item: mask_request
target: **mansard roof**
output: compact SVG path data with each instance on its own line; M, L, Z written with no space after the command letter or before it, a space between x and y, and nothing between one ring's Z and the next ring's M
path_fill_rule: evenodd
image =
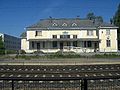
M37 23L27 27L28 28L35 28L46 29L50 28L48 29L52 28L50 29L60 28L64 28L68 29L73 28L95 28L100 26L103 27L116 27L114 25L107 23L101 22L103 23L93 21L93 20L84 19L74 18L62 18L58 19L54 18L50 18L46 19L42 19ZM77 25L72 25L75 24ZM54 25L55 24L57 25Z

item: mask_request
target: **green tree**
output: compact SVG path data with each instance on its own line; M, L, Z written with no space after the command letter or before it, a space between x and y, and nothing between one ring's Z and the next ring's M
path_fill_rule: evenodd
M87 14L86 18L90 20L94 20L95 18L95 16L93 12L91 12Z
M118 38L118 47L120 50L120 5L119 3L118 8L114 16L113 15L113 19L109 21L112 21L113 24L119 27L117 32Z
M0 54L5 54L5 50L3 41L2 40L2 36L0 36Z
M99 22L103 22L103 20L102 16L97 16L92 12L91 12L87 14L86 17L87 19L92 20Z

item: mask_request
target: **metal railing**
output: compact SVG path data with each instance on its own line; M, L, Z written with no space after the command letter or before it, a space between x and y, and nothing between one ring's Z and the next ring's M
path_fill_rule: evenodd
M61 77L57 78L53 77L35 78L36 77L31 78L27 77L15 77L17 78L12 77L4 78L0 78L0 90L120 90L120 77L115 77L109 76L111 77L106 77L102 76L104 77Z

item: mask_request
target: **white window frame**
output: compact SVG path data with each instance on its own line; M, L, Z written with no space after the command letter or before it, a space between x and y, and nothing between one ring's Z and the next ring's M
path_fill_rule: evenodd
M77 24L75 23L73 23L72 26L77 26Z
M93 30L87 30L87 36L93 36Z
M106 29L106 35L110 35L110 29Z
M36 31L35 34L35 36L42 36L42 31Z
M62 26L67 26L67 24L65 23L63 23Z

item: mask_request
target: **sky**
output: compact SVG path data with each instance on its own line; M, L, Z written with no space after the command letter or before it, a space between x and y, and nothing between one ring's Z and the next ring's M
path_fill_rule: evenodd
M11 35L18 37L20 37L21 33L25 31L26 31L26 27L36 23L37 22L41 19L49 18L50 16L54 18L75 18L78 16L80 16L80 18L85 18L87 14L87 13L92 12L97 16L102 16L105 22L109 22L110 18L114 16L114 15L117 10L118 5L120 2L120 0L0 0L0 33L3 33Z

